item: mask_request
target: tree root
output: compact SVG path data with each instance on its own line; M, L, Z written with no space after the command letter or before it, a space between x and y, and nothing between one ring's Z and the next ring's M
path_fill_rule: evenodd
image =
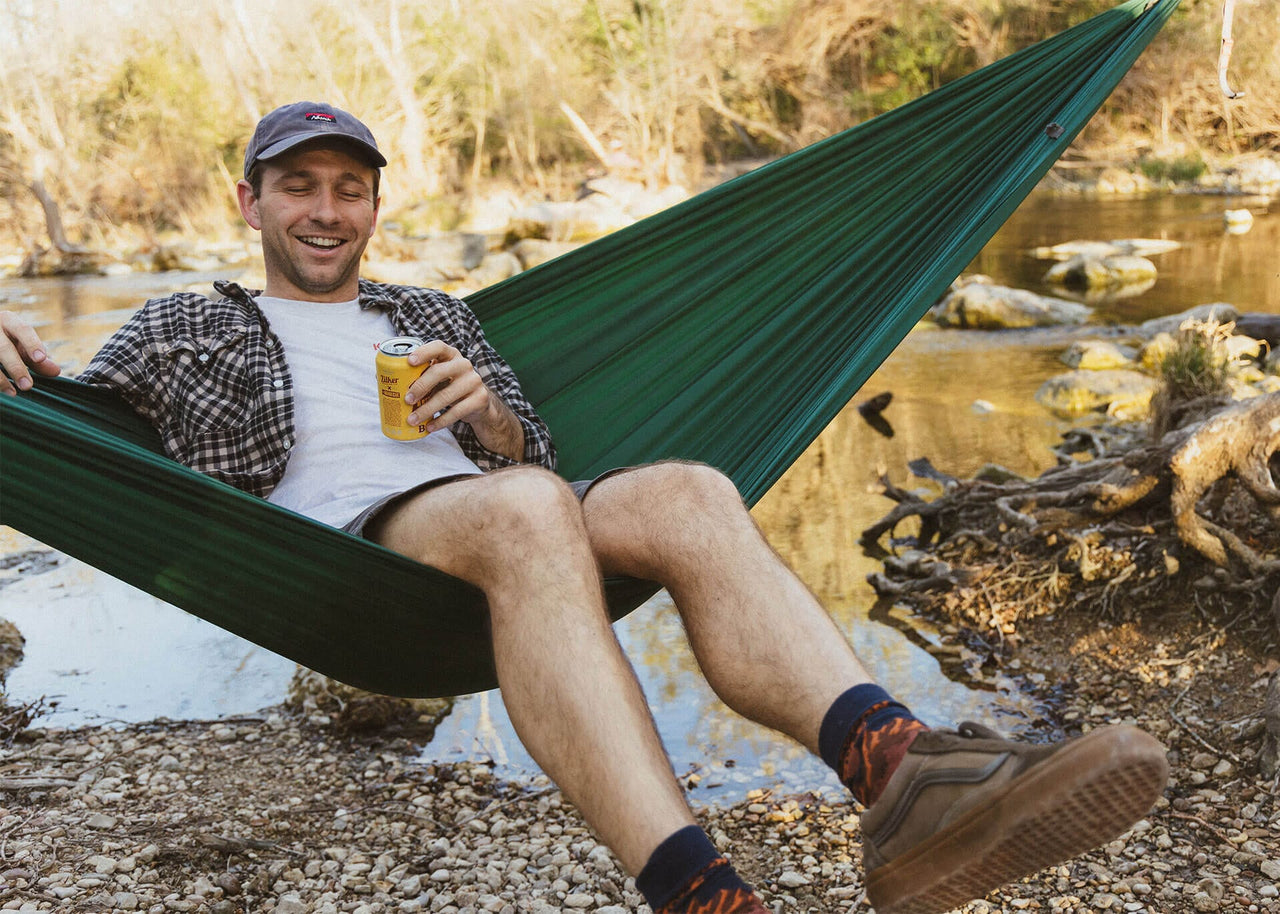
M1104 452L1096 435L1097 456L1084 462L1065 461L1034 479L956 480L920 459L910 463L915 475L938 482L943 493L929 501L882 478L881 491L897 504L861 536L864 547L887 558L884 572L870 579L879 594L908 602L946 600L980 628L1011 629L1019 617L1064 607L1086 608L1103 617L1132 616L1143 608L1191 598L1199 605L1218 605L1233 619L1244 606L1255 623L1271 629L1269 606L1280 582L1280 492L1272 477L1271 462L1280 446L1280 394L1269 394L1217 409L1189 425L1166 432L1158 441L1139 442L1114 453ZM910 519L919 521L915 535L899 536L898 530Z
M1272 393L1231 406L1195 427L1170 431L1161 440L1121 455L1052 468L1036 480L997 484L979 481L953 482L943 496L930 502L881 480L883 494L899 503L880 521L864 531L863 544L875 543L909 517L918 517L923 525L917 546L955 534L954 525L977 514L988 515L988 524L967 524L978 530L988 529L991 514L1003 524L1033 532L1084 526L1136 509L1151 510L1166 501L1180 541L1219 566L1226 567L1234 556L1254 577L1280 573L1280 560L1262 555L1242 537L1221 524L1200 515L1196 508L1215 485L1231 476L1254 498L1259 513L1275 527L1280 520L1280 493L1270 472L1270 459L1280 447L1280 393ZM911 465L918 475L941 480L951 479L918 460Z

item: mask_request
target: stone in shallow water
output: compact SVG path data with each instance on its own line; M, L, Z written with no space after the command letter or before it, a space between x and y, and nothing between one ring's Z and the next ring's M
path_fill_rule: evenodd
M1036 401L1060 417L1073 418L1097 411L1105 411L1111 417L1122 420L1140 419L1147 414L1152 399L1159 385L1155 379L1136 371L1113 369L1097 371L1077 370L1058 375L1045 382L1035 394Z
M1081 256L1055 265L1044 276L1046 282L1072 289L1091 290L1138 284L1153 283L1158 273L1153 261L1134 255L1116 255L1104 257Z
M941 326L974 329L1009 329L1080 324L1088 320L1093 311L1087 305L978 281L971 281L957 287L928 313Z
M1137 355L1133 348L1106 341L1075 341L1062 356L1062 361L1071 367L1086 370L1098 370L1126 368L1131 366Z

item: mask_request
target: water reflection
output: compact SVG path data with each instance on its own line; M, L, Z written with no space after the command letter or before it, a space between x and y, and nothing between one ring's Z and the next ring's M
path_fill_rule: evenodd
M1054 289L1042 280L1051 263L1031 256L1030 249L1079 239L1108 240L1140 237L1178 241L1179 249L1150 257L1160 273L1154 287L1138 297L1106 302L1100 308L1099 319L1107 322L1133 323L1214 301L1230 302L1241 311L1280 312L1280 218L1266 201L1184 195L1169 195L1105 201L1035 194L1026 201L972 263L972 271L990 274L1002 283L1051 295ZM1224 213L1246 205L1254 218L1250 230L1244 234L1228 232Z

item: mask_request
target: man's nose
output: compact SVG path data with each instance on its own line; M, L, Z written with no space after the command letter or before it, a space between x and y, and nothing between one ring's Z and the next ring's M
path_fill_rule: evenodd
M311 217L319 222L330 223L337 221L338 211L336 193L329 189L322 188L313 196Z

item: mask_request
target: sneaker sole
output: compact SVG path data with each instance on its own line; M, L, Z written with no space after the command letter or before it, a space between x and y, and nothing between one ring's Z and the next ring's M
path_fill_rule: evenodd
M1099 729L1069 744L992 796L990 803L972 811L902 855L867 874L867 895L878 914L941 914L1015 880L1089 850L1116 837L1147 815L1167 784L1169 769L1164 747L1152 736L1134 727L1120 725Z

